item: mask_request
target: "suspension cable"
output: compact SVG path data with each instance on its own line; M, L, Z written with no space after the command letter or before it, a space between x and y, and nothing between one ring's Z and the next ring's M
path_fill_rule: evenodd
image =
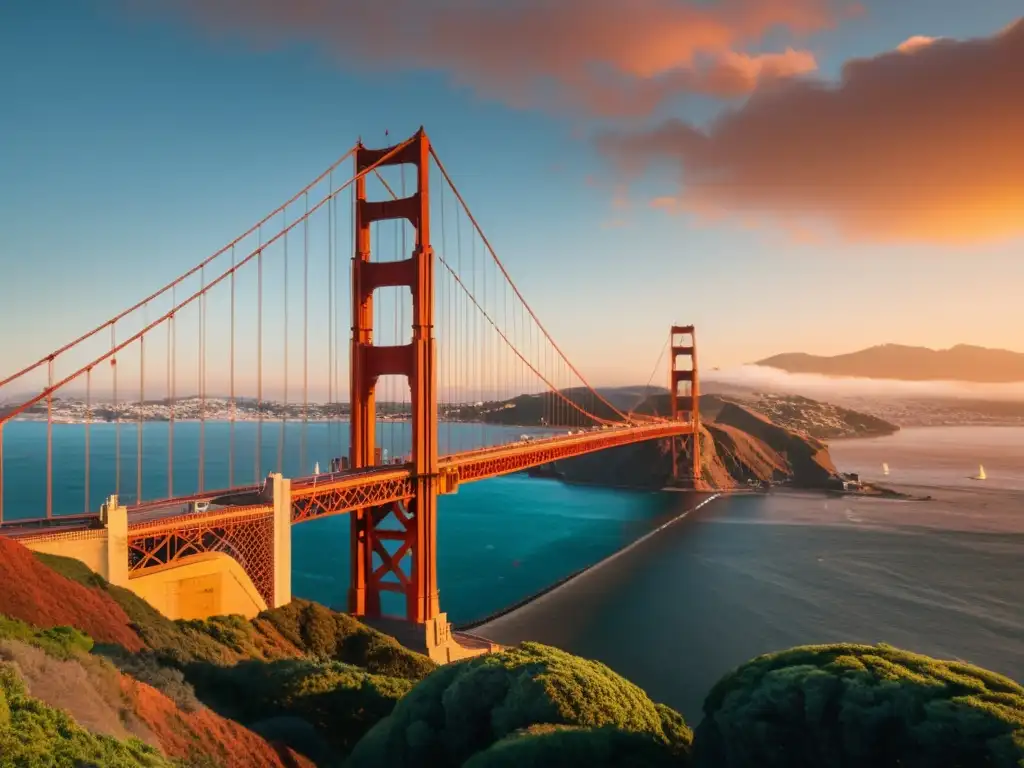
M629 418L597 392L594 388L565 355L540 321L511 278L504 265L498 257L495 251L461 195L440 159L433 146L430 146L430 153L452 191L465 211L473 226L482 239L483 243L524 307L545 337L566 363L570 369L595 396L599 400L614 413L628 422Z
M245 232L200 263L157 291L72 341L34 363L27 366L16 373L0 381L0 388L38 368L121 320L183 282L232 248L314 187L330 173L348 159L356 151L354 146L314 180L286 202L267 215ZM410 141L409 139L398 147L403 149Z
M651 397L650 391L652 382L661 364L669 345L670 339L666 339L657 360L646 384L643 389L644 394L641 394L635 405L629 411L630 415L636 417L634 410ZM656 412L651 414L656 420L661 420Z
M516 347L482 306L457 273L449 264L442 255L438 255L439 261L452 276L460 288L502 339L527 367L553 391L570 405L582 414L600 424L612 424L617 423L589 412L559 391ZM397 195L378 172L378 177L392 197L397 199Z
M10 421L80 376L89 368L109 359L117 369L113 359L116 354L171 317L185 307L193 303L211 289L228 278L234 272L254 259L262 249L257 249L226 271L152 322L120 343L112 343L111 348L88 364L80 368L21 404L0 416L0 424ZM299 218L264 244L264 248L268 247L328 203L331 198L347 188L357 180L371 173L407 147L414 140L411 138L396 146L376 161L357 173L342 185L331 192L310 209L309 213Z

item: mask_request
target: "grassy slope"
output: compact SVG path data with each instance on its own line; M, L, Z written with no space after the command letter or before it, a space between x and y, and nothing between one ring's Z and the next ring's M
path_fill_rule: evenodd
M299 767L337 764L349 756L351 765L468 766L475 768L545 764L581 767L816 768L822 765L904 765L923 768L1024 765L1024 688L1012 681L961 662L943 662L884 646L837 645L804 647L756 658L722 679L707 696L704 721L693 735L682 718L603 665L534 643L440 668L346 616L302 600L249 621L224 616L202 622L169 622L131 593L108 584L74 561L42 556L52 582L67 591L82 588L119 607L148 648L138 651L94 640L71 626L37 626L0 614L0 765ZM251 728L216 713L215 693ZM31 614L39 607L8 601ZM105 616L124 628L116 611Z
M146 647L139 652L103 643L95 649L127 675L123 693L132 699L164 747L180 752L185 746L175 734L182 728L160 727L164 720L185 720L185 731L194 730L204 734L224 729L223 723L235 720L328 764L339 761L365 732L388 713L415 682L430 673L436 665L427 658L404 648L394 639L368 627L349 616L308 601L297 600L281 608L264 612L250 622L239 616L219 616L203 621L170 621L129 590L111 585L77 560L41 554L35 557L52 572L108 599L128 616L129 625ZM217 765L233 765L230 755L220 754L216 741L200 739L200 748L213 753ZM215 711L221 717L215 724L201 722ZM243 755L254 746L236 745Z

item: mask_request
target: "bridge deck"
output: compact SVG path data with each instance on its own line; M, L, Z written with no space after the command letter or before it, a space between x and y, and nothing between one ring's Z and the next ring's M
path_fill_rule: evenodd
M526 470L546 463L649 440L692 434L693 422L676 421L617 427L571 435L562 435L482 448L441 457L439 471L456 479L461 484ZM346 513L356 509L408 499L414 495L412 467L408 464L376 466L292 479L293 522L301 522L326 515ZM188 521L188 525L252 514L254 508L271 504L263 486L250 485L143 503L129 507L129 526L134 529L149 529ZM1 534L21 538L95 527L98 515L77 515L48 519L4 522ZM201 513L183 513L189 501L211 499L226 496L247 497L247 502L236 507L224 507ZM262 492L266 502L254 501Z

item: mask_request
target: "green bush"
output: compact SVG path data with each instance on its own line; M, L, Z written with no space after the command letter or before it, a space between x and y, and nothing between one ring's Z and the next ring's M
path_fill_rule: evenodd
M691 752L693 740L693 732L686 723L682 715L664 704L656 703L655 707L661 720L662 732L667 743L674 753L687 755Z
M286 639L305 653L320 659L337 661L361 667L372 673L392 677L420 680L433 671L437 665L424 655L408 650L392 637L369 627L347 614L333 611L317 603L297 599L282 607L261 613L259 618L267 621Z
M104 646L98 651L123 673L141 682L148 684L170 698L179 708L186 712L192 712L200 709L202 705L197 698L193 686L186 681L184 672L177 667L168 665L157 652L149 651L131 653L118 646Z
M285 715L247 723L248 728L270 743L283 745L308 759L318 766L332 766L340 763L340 758L337 752L326 740L323 735L308 722L301 718Z
M965 768L975 766L1016 767L1024 765L1024 687L1006 678L965 663L938 660L885 646L837 644L800 647L755 658L723 678L710 692L704 704L704 718L695 735L695 764L709 768L827 768L834 766L845 768Z
M481 656L441 667L420 683L398 703L391 715L374 727L352 752L351 765L357 766L461 766L467 759L522 729L545 724L601 728L606 726L641 733L669 745L662 726L662 713L643 691L604 666L537 643L528 643L499 653Z
M172 765L153 748L134 739L122 742L108 737L91 734L64 713L52 708L29 696L12 665L0 663L0 764L7 766L98 766L105 768L168 768Z
M527 728L497 742L486 750L477 753L463 764L463 768L521 768L525 766L557 766L561 768L676 768L689 765L688 755L674 753L661 741L649 734L625 731L614 728L585 729L572 726L556 726L544 725Z
M299 717L311 724L340 754L347 754L361 737L374 725L392 712L396 704L413 686L413 681L371 674L353 666L335 662L320 662L302 658L270 662L243 662L231 667L212 665L192 665L187 673L203 698L225 715L247 724L277 717L290 716Z
M17 640L39 648L55 658L66 660L80 654L89 653L93 647L93 639L73 627L61 626L43 629L39 629L19 620L0 615L0 639Z

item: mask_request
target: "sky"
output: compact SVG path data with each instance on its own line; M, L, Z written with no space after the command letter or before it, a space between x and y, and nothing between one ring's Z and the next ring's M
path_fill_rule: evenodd
M833 355L887 342L945 348L960 343L1024 350L1024 141L1024 26L1016 0L871 0L858 4L825 0L506 0L380 0L371 4L332 0L86 0L73 4L34 0L0 7L0 179L0 377L34 361L173 279L243 232L328 167L360 137L368 146L385 146L423 127L511 276L561 348L593 385L645 383L672 323L695 323L702 366L728 368L790 350ZM326 274L317 273L309 309L316 332L334 336L314 339L315 364L345 380L348 331L347 272L330 278L339 286L338 318L327 323ZM208 387L223 390L227 283L206 319L219 329ZM286 311L279 296L266 299L265 332L287 338L270 312L286 312L293 337L300 322L298 284L292 270ZM334 259L344 273L351 253L347 209L340 195ZM239 321L243 363L254 357L254 301L240 299L249 315ZM282 280L281 255L267 260L268 281ZM327 208L312 245L325 251ZM251 373L239 373L239 387L252 388Z

